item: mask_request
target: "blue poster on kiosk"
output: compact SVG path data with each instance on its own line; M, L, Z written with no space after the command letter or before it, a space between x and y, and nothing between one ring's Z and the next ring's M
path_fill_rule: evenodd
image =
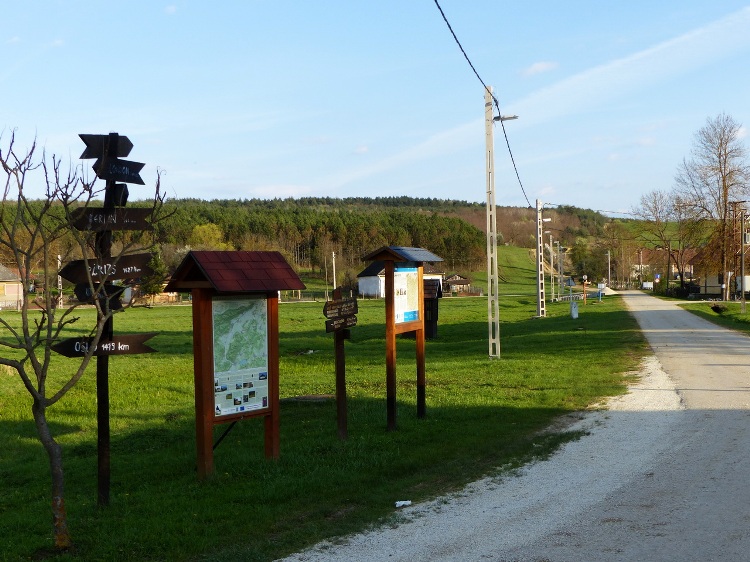
M396 266L394 272L394 294L395 324L410 322L419 320L419 296L418 273L417 267L411 266Z

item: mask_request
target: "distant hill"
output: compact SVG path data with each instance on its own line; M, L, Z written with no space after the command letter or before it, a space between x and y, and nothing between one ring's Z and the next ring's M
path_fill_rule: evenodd
M281 250L295 266L322 272L335 251L338 266L352 277L363 267L361 256L381 246L394 245L424 247L445 259L447 268L452 271L481 270L486 259L486 214L483 202L404 197L356 197L342 198L316 197L276 199L213 200L187 199L168 200L164 209L170 214L157 229L157 238L162 247L166 263L174 268L188 249ZM605 226L611 219L598 212L567 206L545 209L544 216L553 219L544 225L565 245L573 245L577 239L601 235ZM497 211L498 242L523 248L534 248L536 244L536 211L530 208L500 207Z

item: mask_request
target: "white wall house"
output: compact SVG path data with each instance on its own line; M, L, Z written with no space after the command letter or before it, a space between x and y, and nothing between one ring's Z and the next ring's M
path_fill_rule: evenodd
M18 274L13 273L11 270L4 266L0 265L0 308L11 308L15 309L19 308L19 304L23 296L23 286L20 281Z
M366 268L358 274L358 293L360 296L374 298L385 298L385 270L383 261L374 261ZM434 279L443 282L444 272L438 270L436 267L429 264L424 264L423 269L423 280Z

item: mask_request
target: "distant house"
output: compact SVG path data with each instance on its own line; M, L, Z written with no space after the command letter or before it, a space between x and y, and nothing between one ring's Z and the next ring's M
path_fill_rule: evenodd
M374 261L370 265L357 275L358 279L358 291L359 295L364 297L385 298L385 271L384 262L380 261ZM444 274L439 268L428 263L424 263L423 268L423 278L425 281L430 280L436 280L442 283Z
M19 302L23 297L23 286L20 280L20 276L5 266L0 265L0 308L8 308L10 307L17 308Z
M471 280L457 273L455 273L446 277L443 283L443 291L448 294L457 293L467 293L471 292Z

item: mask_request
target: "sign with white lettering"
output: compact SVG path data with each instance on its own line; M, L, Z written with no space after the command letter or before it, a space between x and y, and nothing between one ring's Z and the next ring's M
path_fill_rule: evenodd
M153 226L146 220L152 216L152 208L126 208L122 207L109 210L89 207L76 209L71 214L71 225L78 230L85 231L99 232L107 230L153 230Z
M106 280L129 279L134 279L153 274L152 268L148 265L152 258L150 253L124 255L117 259L88 260L88 265L85 260L75 260L68 263L60 270L59 275L72 283L89 283L89 276L93 282Z
M94 347L92 356L118 355L148 353L157 351L144 343L149 339L158 334L156 333L146 333L144 334L115 335L110 339L100 339L98 345ZM82 337L80 338L69 338L61 341L52 346L52 350L66 357L81 357L88 353L92 345L93 338L89 337Z

